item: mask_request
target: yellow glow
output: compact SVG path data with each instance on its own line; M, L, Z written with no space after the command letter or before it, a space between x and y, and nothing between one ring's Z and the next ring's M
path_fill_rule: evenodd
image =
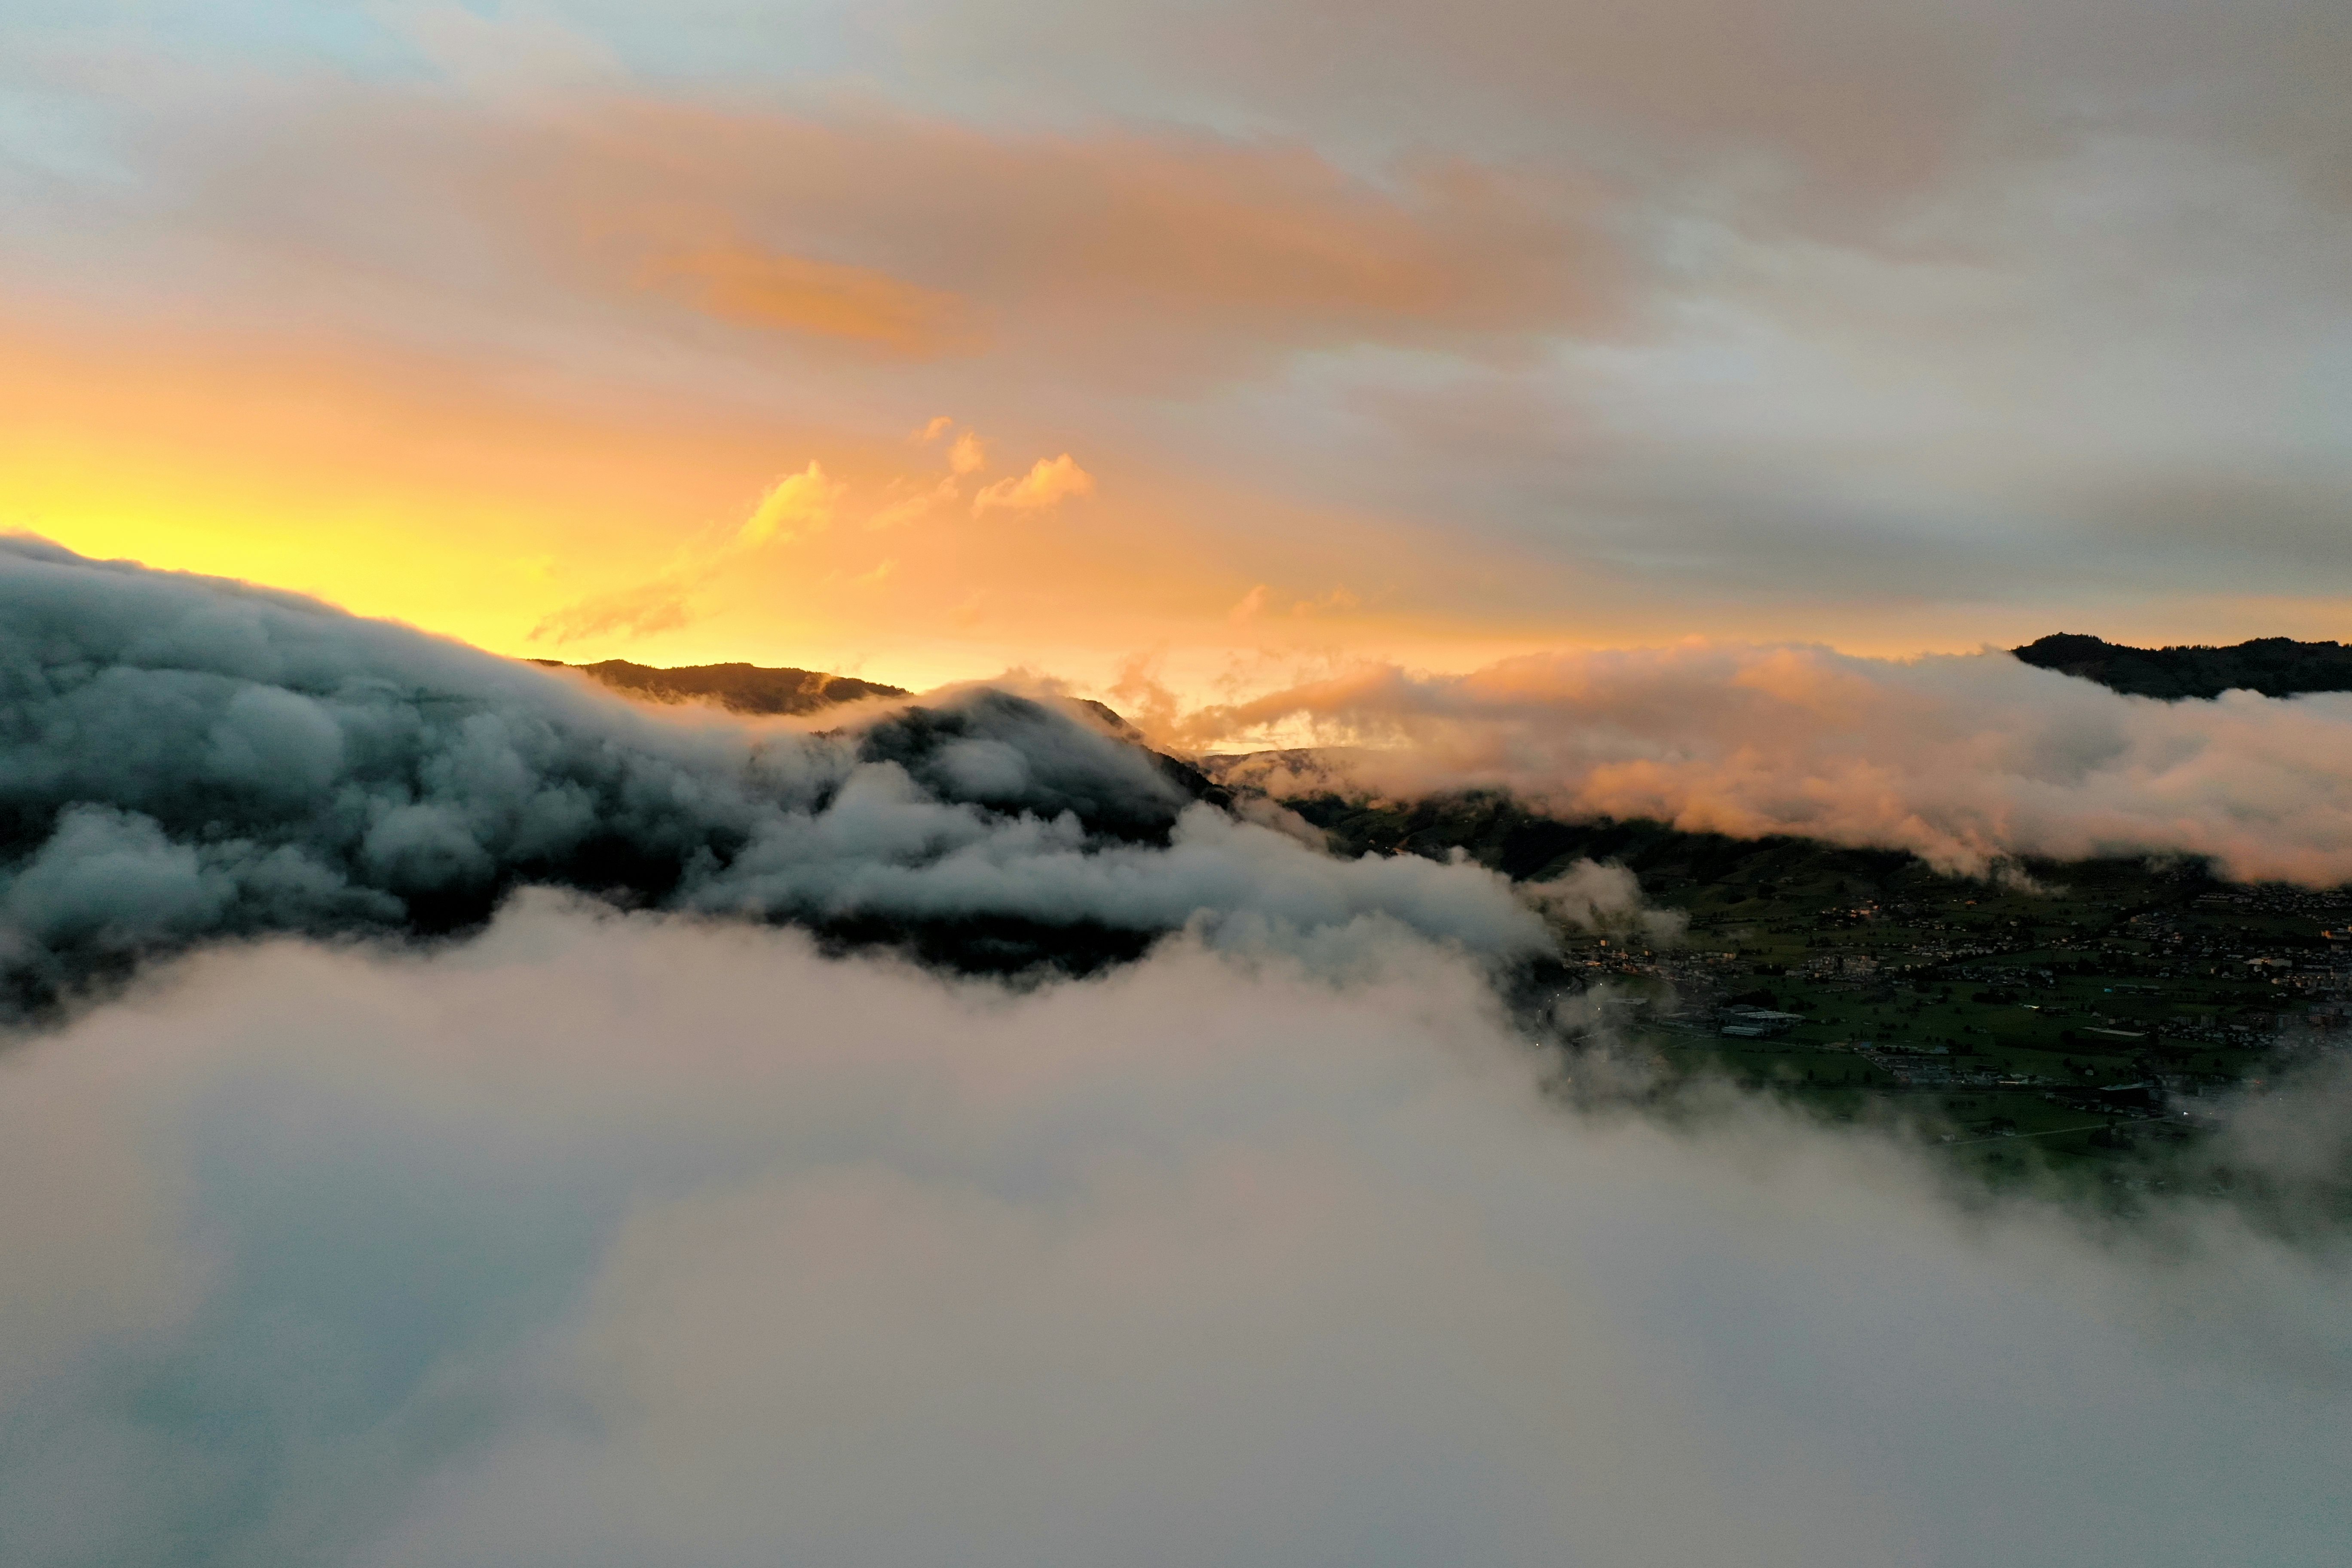
M1667 643L1684 637L1817 641L1867 654L1962 650L2067 628L2141 640L2337 634L2346 606L2334 599L2139 601L2105 618L2033 605L1662 603L1545 564L1478 560L1442 539L1250 497L1111 451L1030 443L912 412L881 440L610 391L508 386L473 366L411 355L83 322L37 329L0 320L0 520L80 551L284 586L514 655L679 664L738 659L834 669L917 688L1025 668L1103 695L1140 669L1180 701L1230 700L1364 657L1451 671L1545 647Z

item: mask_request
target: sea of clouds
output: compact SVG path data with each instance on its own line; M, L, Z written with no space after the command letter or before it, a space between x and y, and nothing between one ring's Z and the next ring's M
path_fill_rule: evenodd
M797 931L613 910L526 894L478 941L422 954L288 940L199 952L0 1059L0 1558L12 1563L407 1565L1337 1563L2309 1565L2341 1562L2352 1446L2352 1277L2342 1251L2283 1245L2194 1200L2128 1228L2024 1203L1963 1212L1897 1142L1804 1127L1760 1106L1680 1133L1635 1117L1577 1115L1544 1091L1554 1061L1508 1027L1479 964L1394 927L1350 977L1181 937L1134 966L1018 993L879 956L826 957Z
M1463 676L1371 666L1188 716L1170 727L1202 749L1239 749L1254 732L1315 731L1334 748L1253 756L1220 774L1283 794L1338 787L1409 796L1466 788L1504 789L1564 815L1655 818L1685 829L1750 837L1780 834L1912 852L1945 869L1978 876L2010 858L2171 855L2208 858L2222 876L2333 886L2352 879L2352 693L2272 699L2249 690L2179 703L2125 695L1994 652L1899 660L1854 657L1822 647L1690 642L1664 648L1563 651L1510 658Z
M1530 895L1471 865L1336 858L1194 797L1174 773L1046 697L971 689L843 713L835 730L633 707L569 678L242 585L101 564L26 541L0 548L0 805L8 830L0 932L20 1000L0 1062L0 1563L167 1568L1335 1563L2333 1564L2352 1525L2352 1250L2325 1229L2285 1239L2215 1198L2170 1197L2129 1221L2020 1198L1958 1205L1927 1153L1885 1132L1811 1125L1758 1101L1671 1124L1560 1091L1582 1066L1503 1003L1496 978L1550 944L1544 919L1641 921L1631 876L1584 866ZM1139 959L1019 985L836 938L842 922L982 920L1139 932ZM2318 1096L2247 1119L2232 1160L2340 1163L2342 1121Z

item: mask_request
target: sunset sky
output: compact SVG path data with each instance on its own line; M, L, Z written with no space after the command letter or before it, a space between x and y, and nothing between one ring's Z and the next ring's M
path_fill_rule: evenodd
M1237 697L1365 656L1454 671L1539 648L1795 638L1874 654L1967 649L2067 629L2148 642L2344 635L2352 601L2352 96L2343 89L2352 10L2326 0L2182 5L2096 0L1594 5L941 0L768 7L716 0L479 5L20 0L0 29L0 521L87 552L270 582L517 655L812 665L917 687L1024 666L1109 695L1150 676L1192 698Z

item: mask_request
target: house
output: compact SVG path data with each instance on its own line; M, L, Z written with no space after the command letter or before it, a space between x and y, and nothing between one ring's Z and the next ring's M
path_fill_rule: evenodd
M1786 1034L1802 1018L1801 1015L1743 1005L1733 1005L1722 1008L1718 1014L1718 1033L1722 1036L1743 1038L1771 1038Z

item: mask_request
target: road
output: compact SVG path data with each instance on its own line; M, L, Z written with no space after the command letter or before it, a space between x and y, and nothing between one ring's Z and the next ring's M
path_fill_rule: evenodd
M1948 1141L1939 1146L1955 1147L1984 1142L2063 1135L2074 1132L2098 1131L2104 1128L2129 1126L2173 1120L2163 1115L2116 1121L2088 1124L2071 1128L2050 1130L2030 1133L2003 1133L1980 1138Z

